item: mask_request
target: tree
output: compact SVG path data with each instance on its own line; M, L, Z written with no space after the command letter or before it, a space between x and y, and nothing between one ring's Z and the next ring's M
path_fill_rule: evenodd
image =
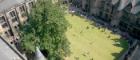
M35 48L38 47L40 48L40 50L48 52L47 56L48 60L63 60L63 57L67 56L68 54L69 56L69 43L65 35L65 33L69 24L68 24L67 20L65 20L63 11L61 9L59 6L52 4L51 0L38 0L38 1L34 6L32 9L31 14L30 14L28 19L28 23L27 23L23 26L21 28L21 36L22 34L21 45L23 49L24 49L26 53L33 53L35 52Z

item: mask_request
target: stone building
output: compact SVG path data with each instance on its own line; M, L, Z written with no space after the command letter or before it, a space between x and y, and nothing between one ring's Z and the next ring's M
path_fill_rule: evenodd
M134 37L135 37L139 39L140 39L140 14L139 15L140 9L140 0L70 0L73 4L78 6L78 8L79 8L85 12L89 15L91 15L101 18L102 20L107 22L108 23L112 26L117 27L123 31L127 32ZM77 2L80 1L82 2Z
M34 2L34 0L0 0L0 36L4 38L6 40L8 41L6 42L12 43L19 39L20 37L18 32L19 30L19 24L24 24L26 22L27 18L26 14L27 15L29 13L30 13L31 8Z

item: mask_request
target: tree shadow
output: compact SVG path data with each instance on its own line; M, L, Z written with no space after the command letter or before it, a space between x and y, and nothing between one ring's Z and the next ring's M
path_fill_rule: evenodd
M128 44L126 40L123 38L119 38L121 39L111 39L116 43L113 44L114 46L122 48L122 50L118 53L112 53L112 56L116 57L114 59L114 60L118 60L128 48Z

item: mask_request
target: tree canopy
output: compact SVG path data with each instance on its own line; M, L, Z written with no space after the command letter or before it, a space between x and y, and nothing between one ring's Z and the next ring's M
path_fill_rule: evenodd
M35 3L32 9L30 14L29 15L28 21L25 25L21 27L21 34L22 36L21 41L21 45L23 49L24 49L26 53L33 53L35 52L35 48L38 47L41 49L39 50L46 50L44 51L48 52L48 60L63 60L63 57L68 55L70 51L69 50L69 43L65 35L65 33L69 24L65 18L64 19L64 14L62 9L58 6L54 4L51 3L51 0L38 0L36 4Z

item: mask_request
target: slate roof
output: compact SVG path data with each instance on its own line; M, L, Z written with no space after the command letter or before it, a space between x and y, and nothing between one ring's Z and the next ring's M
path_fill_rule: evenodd
M17 53L13 52L15 51L11 49L9 45L5 43L5 42L1 37L0 40L0 60L22 60Z
M0 0L0 12L6 9L8 9L14 6L23 2L25 1L23 0Z

